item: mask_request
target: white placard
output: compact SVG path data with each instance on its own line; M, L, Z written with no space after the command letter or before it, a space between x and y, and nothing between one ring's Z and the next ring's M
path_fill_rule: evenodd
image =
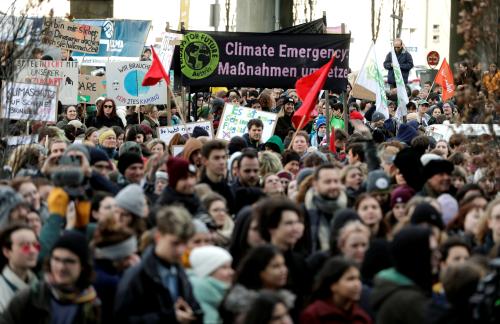
M170 70L173 54L174 54L175 46L178 41L180 45L180 40L182 40L182 34L178 34L174 33L164 32L162 36L162 40L158 54L159 57L165 70L168 71Z
M244 107L231 104L226 104L220 120L216 138L229 141L233 136L241 136L248 132L247 123L252 119L261 119L264 125L262 133L261 142L264 143L273 135L277 120L278 119L277 114Z
M32 135L12 136L7 137L7 145L10 146L14 146L38 143L38 134L34 134Z
M173 145L172 148L173 153L172 151L174 157L176 157L183 152L184 148L184 145Z
M149 61L138 61L136 62L110 62L106 64L106 73L107 95L115 101L117 105L122 106L138 105L157 104L167 104L167 87L166 83L163 79L156 86L142 86L142 82L152 63Z
M55 86L58 88L58 100L60 100L63 105L73 105L78 103L78 62L74 61L24 60L16 60L16 77L15 81L19 83L28 83L44 85Z
M451 124L447 125L443 124L434 124L426 127L426 131L427 135L431 136L438 140L444 139L444 140L448 141L451 136L456 133L461 133L467 136L479 136L485 134L491 134L490 130L490 126L487 124L463 124L459 125ZM493 125L493 129L496 135L500 137L500 125Z
M2 90L2 101L1 118L17 120L50 121L57 122L57 87L37 84L11 83L6 83Z
M209 121L205 121L201 122L197 122L191 123L186 123L187 129L182 125L180 125L161 127L158 128L158 137L168 145L173 136L177 133L179 133L183 135L188 133L191 134L194 128L198 126L202 128L208 132L209 138L213 139L213 132L212 123Z

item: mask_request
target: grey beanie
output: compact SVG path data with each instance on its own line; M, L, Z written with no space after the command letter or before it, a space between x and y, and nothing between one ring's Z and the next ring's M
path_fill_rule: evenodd
M85 145L81 144L70 144L72 145L68 146L65 152L65 154L66 154L71 151L78 151L84 154L87 159L89 162L90 164L90 153L88 149Z
M135 184L130 184L124 188L116 195L115 199L118 207L122 208L137 216L141 217L145 217L144 212L146 205L146 200L144 195L143 190L139 185Z
M390 187L391 181L389 177L384 171L380 170L376 170L369 172L367 180L367 193L385 191L389 191Z
M199 219L193 219L192 222L194 226L195 230L195 233L209 233L209 230L205 223Z
M303 181L303 180L314 173L314 168L305 168L301 170L300 171L298 174L296 179L297 183L297 186L298 188Z
M142 156L142 150L140 145L136 142L130 141L126 141L120 146L119 151L119 156L123 155L125 153L134 153Z
M15 191L10 187L4 186L0 186L0 226L6 225L9 221L8 217L13 209L14 209L23 202L22 196Z

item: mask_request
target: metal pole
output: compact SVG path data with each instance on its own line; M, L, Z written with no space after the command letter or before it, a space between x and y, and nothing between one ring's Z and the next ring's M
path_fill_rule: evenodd
M326 88L325 91L325 98L326 122L326 135L325 133L326 138L326 142L329 148L330 142L329 144L330 138L330 134L331 128L330 123L331 117L330 113L329 96L329 92ZM318 130L315 131L318 132Z
M347 104L348 100L346 91L343 91L343 111L344 125L344 129L347 133L348 132L349 114L349 110Z

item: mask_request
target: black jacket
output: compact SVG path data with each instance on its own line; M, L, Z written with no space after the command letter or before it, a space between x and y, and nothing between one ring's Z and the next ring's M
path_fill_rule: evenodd
M292 115L288 115L286 114L283 116L278 118L274 134L278 136L284 141L285 138L288 134L290 130L295 131L295 129L292 122Z
M229 210L230 215L236 214L235 207L235 202L234 193L231 188L229 184L227 183L225 179L218 183L215 183L210 180L204 171L201 177L200 183L204 183L208 185L211 189L213 191L219 194L225 198L227 202L227 206Z
M105 116L97 116L95 119L94 126L99 129L103 127L107 127L118 126L122 128L126 127L123 124L122 120L117 116L113 118L109 118Z
M245 133L243 136L244 141L245 140L247 147L253 148L259 151L265 150L264 149L265 147L263 143L256 142L252 140L249 136L249 133Z
M145 254L141 263L126 271L118 287L115 299L114 315L116 323L178 323L175 314L175 301L172 300L170 293L164 286L158 272L159 260L154 254L153 249L149 249ZM192 323L202 323L203 317L202 311L200 306L194 297L190 283L185 272L180 266L176 266L178 281L179 295L189 304L198 320Z
M408 84L408 80L409 72L413 67L413 62L411 54L405 50L402 50L400 54L396 54L397 59L399 63L404 82L406 84ZM386 57L384 63L384 68L388 70L388 83L394 85L396 84L393 67L391 66L392 62L392 55L390 51Z
M53 298L48 285L44 282L39 282L35 286L19 291L2 314L0 316L0 323L5 324L10 323L15 324L19 323L42 324L48 324L52 323L51 312L51 299ZM100 323L100 303L98 299L81 304L75 316L73 323L78 324L83 324Z

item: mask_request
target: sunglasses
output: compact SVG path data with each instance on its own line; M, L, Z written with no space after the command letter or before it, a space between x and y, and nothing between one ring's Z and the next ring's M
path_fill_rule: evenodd
M111 105L103 105L104 108L113 108L113 106Z
M25 242L20 244L19 244L21 248L21 251L26 254L30 253L31 247L32 247L38 252L40 251L41 247L39 243L37 242Z

